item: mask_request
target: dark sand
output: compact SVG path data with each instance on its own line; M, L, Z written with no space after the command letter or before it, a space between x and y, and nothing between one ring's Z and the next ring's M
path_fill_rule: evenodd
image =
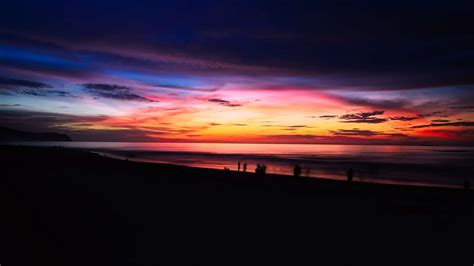
M261 178L251 173L247 174L160 164L130 162L102 157L91 153L66 149L0 146L1 173L0 184L1 219L0 224L0 262L1 266L18 265L270 265L278 264L291 265L301 264L390 265L470 265L474 262L473 193L457 189L431 188L344 182L340 181L270 175Z

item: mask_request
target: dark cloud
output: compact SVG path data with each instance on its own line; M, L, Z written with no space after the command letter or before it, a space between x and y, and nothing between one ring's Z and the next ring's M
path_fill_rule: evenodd
M277 140L282 139L288 139L307 140L314 140L319 137L317 135L303 134L277 134L273 135L266 135L263 137Z
M328 119L332 118L336 118L338 116L334 115L323 115L319 116L319 118ZM315 118L314 116L313 118Z
M41 82L27 80L15 79L0 77L0 88L2 88L2 86L13 87L20 87L39 88L49 88L53 87L49 85Z
M406 137L407 135L399 133L385 133L376 131L368 130L353 129L349 130L340 129L336 131L330 131L333 135L340 136L361 136L365 137L376 136L381 136L400 137Z
M0 107L22 107L25 105L19 104L0 104Z
M133 93L131 88L123 86L108 84L104 84L88 83L86 84L82 84L84 90L94 96L99 97L119 100L132 101L153 102L157 102L157 101L146 98Z
M432 120L432 122L441 123L445 123L450 121L451 120L439 119L436 119Z
M452 126L459 127L469 127L474 126L474 122L466 121L464 122L457 122L439 123L434 123L423 125L412 126L411 128L419 128L436 127Z
M347 102L354 105L365 106L372 108L387 109L398 109L405 108L411 106L411 101L405 99L385 100L379 100L364 98L343 98L345 102Z
M305 125L273 125L272 125L265 124L261 126L264 127L270 127L283 128L283 130L296 130L300 128L312 128L312 127Z
M466 105L467 106L454 106L448 107L451 109L457 112L465 112L470 113L474 112L474 106L470 106ZM470 102L474 101L474 99L473 97L465 96L461 101L465 101Z
M340 119L349 120L366 119L374 117L372 116L380 115L384 114L384 111L373 111L371 112L363 112L351 114L346 114L339 117Z
M247 124L239 123L235 123L231 125L238 126L247 126Z
M418 117L422 118L437 117L448 117L448 115L446 115L444 111L435 111L433 112L421 114L418 114Z
M400 121L410 121L415 120L420 118L418 117L412 117L400 116L396 116L394 117L390 117L389 120Z
M289 126L287 126L285 127L292 128L310 128L306 125L293 125Z
M229 101L217 98L209 98L211 99L206 99L210 102L214 102L224 104L229 103Z
M218 89L216 88L197 88L193 87L176 85L172 84L150 84L156 87L161 88L173 90L191 91L208 92L214 92Z
M44 83L35 81L19 79L12 79L8 78L0 77L0 89L5 89L11 92L11 93L15 93L34 96L45 96L68 97L76 97L69 92L58 90L53 90L51 85Z
M386 133L382 134L382 135L394 137L408 137L408 135L400 133Z
M384 114L384 111L375 110L377 111L368 112L364 112L349 114L347 114L339 116L339 119L344 120L343 122L346 123L374 123L372 124L378 123L382 123L387 121L387 119L383 118L376 117L377 115L381 115Z
M40 96L45 97L49 96L64 97L68 97L79 98L79 97L74 95L69 92L56 90L51 90L33 89L30 89L26 90L22 90L18 92L21 94L22 94L34 96Z
M243 106L240 104L232 103L232 102L218 98L209 98L211 99L207 99L207 101L217 103L224 106L231 107L236 107Z
M378 135L378 132L377 132L370 130L360 130L358 129L346 130L341 129L337 131L330 131L331 133L335 135L348 136L371 136Z
M459 106L455 107L450 107L448 108L455 109L474 109L474 106Z

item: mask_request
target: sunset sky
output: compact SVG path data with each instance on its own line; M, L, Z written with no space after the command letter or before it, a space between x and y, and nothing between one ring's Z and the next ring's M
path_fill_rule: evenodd
M415 3L400 1L349 2L333 1L299 4L294 1L9 1L0 9L0 125L16 129L37 132L45 131L67 133L75 140L86 141L235 142L284 143L412 144L474 145L474 4L470 1L419 1Z

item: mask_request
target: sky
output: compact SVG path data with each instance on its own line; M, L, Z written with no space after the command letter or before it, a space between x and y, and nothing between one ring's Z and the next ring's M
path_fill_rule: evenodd
M474 145L474 1L140 1L22 1L4 2L0 11L0 125L25 131L66 133L78 141L230 142L259 143L389 144L400 145Z

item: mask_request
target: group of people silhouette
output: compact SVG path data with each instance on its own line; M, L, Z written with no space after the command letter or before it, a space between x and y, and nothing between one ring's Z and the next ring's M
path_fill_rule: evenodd
M247 170L247 164L245 161L243 164L243 172L246 172ZM241 168L241 163L239 160L238 165L238 169L237 167L239 173Z
M261 175L265 175L266 173L267 166L264 164L257 164L255 171L256 174ZM293 176L297 177L301 177L302 167L298 164L296 164L293 169ZM349 168L347 172L347 181L352 182L353 180L354 173L352 168ZM247 163L243 162L243 172L247 172ZM240 172L241 168L241 164L240 160L237 164L237 171ZM307 170L307 174L309 174L309 167ZM224 170L229 170L226 166Z
M264 175L266 174L267 166L264 164L257 164L256 166L255 173L258 175ZM293 176L296 177L300 177L302 172L302 167L298 164L296 164L293 168ZM351 168L349 168L346 173L347 181L349 182L353 182L354 176L354 170ZM241 165L243 173L247 172L247 164L245 161L242 165L240 161L237 164L237 171L240 172L241 170ZM466 177L463 183L463 187L465 190L469 190L471 185L470 179ZM307 168L307 176L309 176L309 168ZM230 171L228 170L230 170L227 166L224 170Z
M257 164L255 171L257 175L265 175L266 173L267 166L264 164L260 165L262 164Z

